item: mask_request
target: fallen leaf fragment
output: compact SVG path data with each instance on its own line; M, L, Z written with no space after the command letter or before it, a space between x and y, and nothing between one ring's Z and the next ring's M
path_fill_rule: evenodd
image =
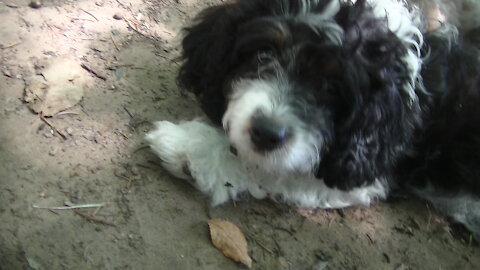
M32 110L37 113L41 113L45 116L52 116L59 112L74 106L83 98L85 84L87 80L87 76L81 68L79 62L72 58L67 56L53 57L45 63L45 67L41 71L41 75L35 75L25 80L26 83L24 99Z
M228 221L223 220L219 219L210 219L208 222L212 242L215 247L222 251L225 256L235 261L235 262L239 262L245 265L250 269L252 265L252 260L248 254L247 246L247 242L244 235L236 225Z

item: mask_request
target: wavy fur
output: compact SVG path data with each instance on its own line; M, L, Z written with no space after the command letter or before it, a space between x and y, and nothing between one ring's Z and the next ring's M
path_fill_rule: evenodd
M196 121L178 125L162 122L147 137L152 147L160 156L168 169L181 178L194 179L197 187L212 197L215 204L237 198L240 193L249 193L258 198L268 197L307 207L343 207L356 204L368 204L378 198L384 198L391 189L402 186L442 207L448 202L453 204L445 212L464 224L478 235L480 231L480 117L480 71L479 42L475 35L480 29L475 21L459 23L450 17L436 30L428 32L426 10L433 5L423 4L408 6L401 0L365 0L349 1L327 0L252 0L230 2L204 10L187 31L182 43L184 60L178 79L181 85L195 94L205 112L214 124L225 129L224 135L214 127ZM287 132L281 145L266 151L251 138L253 121L257 117L267 119ZM457 8L465 3L472 4L466 0L458 0L455 4ZM236 155L229 153L230 145L235 149ZM476 4L472 11L479 10Z

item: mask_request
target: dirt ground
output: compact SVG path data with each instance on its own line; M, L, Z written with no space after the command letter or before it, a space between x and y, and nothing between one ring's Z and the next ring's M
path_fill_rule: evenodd
M206 222L210 218L222 218L235 223L246 235L254 269L293 270L350 269L480 269L480 247L467 232L450 224L425 203L405 195L396 196L367 208L363 207L326 211L305 211L265 201L247 200L210 209L207 199L187 184L170 176L158 165L159 161L146 146L143 137L155 120L186 120L202 115L194 100L176 86L181 28L187 25L199 10L220 0L44 0L40 8L29 7L30 0L0 0L0 269L240 269L244 267L233 262L212 246ZM73 205L102 204L101 208L66 210L37 209L33 207ZM68 86L68 92L52 97L53 89Z

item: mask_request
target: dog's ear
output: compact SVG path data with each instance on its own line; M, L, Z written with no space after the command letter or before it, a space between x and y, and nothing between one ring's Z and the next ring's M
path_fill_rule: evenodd
M382 166L383 161L379 163L379 158L381 147L376 138L371 138L371 141L364 137L360 136L338 142L337 145L322 163L322 167L317 174L317 178L323 178L328 187L335 187L343 190L347 190L368 185L372 183L378 175L385 171L385 166Z
M407 75L408 71L407 66L401 63L386 62L385 66L365 64L363 60L356 60L352 58L349 61L351 65L345 73L344 81L348 83L345 89L345 114L335 121L334 141L323 160L317 177L322 177L328 186L335 187L346 190L371 184L377 179L387 178L407 145L410 145L415 129L421 122L418 98L412 99L404 88L409 83ZM399 54L396 59L401 59Z
M325 183L331 187L336 187L342 190L347 190L372 184L375 180L388 179L392 170L400 157L401 153L410 142L416 124L418 114L403 106L398 106L402 101L397 98L380 98L377 94L378 103L362 104L363 108L356 113L356 117L343 127L336 131L335 141L322 163L317 176L324 179Z
M316 176L323 179L328 186L345 190L370 185L377 179L388 179L389 175L406 146L410 144L415 127L420 124L418 99L410 97L410 70L407 64L403 59L407 52L407 48L402 43L388 28L385 20L375 17L372 10L365 1L357 1L355 5L346 7L339 12L336 19L344 31L344 42L343 47L348 55L342 60L344 70L341 74L341 79L345 93L342 97L344 104L342 114L335 122L334 141L323 158Z
M226 106L225 96L222 90L224 79L231 64L230 56L233 47L238 15L234 13L238 4L232 3L208 8L201 13L196 19L196 23L191 27L185 29L185 36L182 43L183 51L183 58L184 62L180 69L178 80L179 84L196 95L204 111L215 123L219 124Z

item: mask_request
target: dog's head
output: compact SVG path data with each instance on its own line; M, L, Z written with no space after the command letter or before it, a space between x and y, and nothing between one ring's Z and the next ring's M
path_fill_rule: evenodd
M206 114L215 122L223 125L233 146L241 158L271 173L299 172L315 174L330 185L345 189L367 184L384 174L396 160L399 152L411 138L419 109L415 88L420 63L418 53L421 37L406 8L395 0L370 1L306 0L240 0L204 10L193 27L188 28L182 44L185 60L178 79L182 85L196 94Z

